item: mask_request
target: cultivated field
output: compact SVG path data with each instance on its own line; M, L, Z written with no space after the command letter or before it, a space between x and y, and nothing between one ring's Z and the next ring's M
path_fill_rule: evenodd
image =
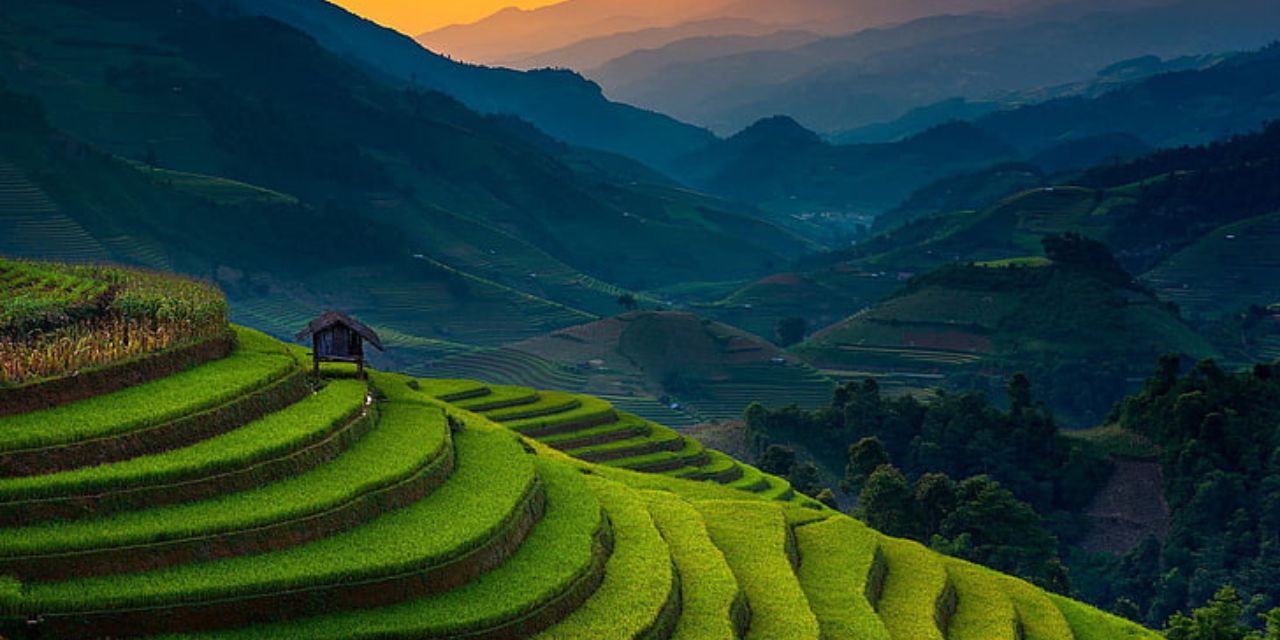
M157 636L196 638L615 638L879 638L897 640L928 638L1151 638L1156 635L1076 603L1048 596L1031 586L881 535L806 498L778 479L595 397L455 379L424 379L374 372L366 382L333 365L312 386L300 388L303 350L241 328L234 353L172 376L49 409L0 417L0 477L0 634L23 634L34 626L43 637ZM33 475L18 464L34 446L53 467Z

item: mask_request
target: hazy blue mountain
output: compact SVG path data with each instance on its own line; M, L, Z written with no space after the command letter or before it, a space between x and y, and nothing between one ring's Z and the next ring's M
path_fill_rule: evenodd
M952 120L972 120L996 111L1068 97L1096 97L1117 89L1163 73L1205 69L1221 62L1233 55L1213 53L1165 59L1150 55L1121 61L1108 66L1087 80L1050 87L1040 87L1011 92L993 100L977 101L955 96L930 105L912 109L902 116L891 121L864 126L829 136L833 142L848 143L892 141Z
M756 203L772 211L785 213L846 212L877 214L899 202L916 189L942 177L976 169L1017 156L1014 149L996 137L973 125L956 123L939 126L900 142L858 145L831 145L787 116L779 116L759 121L736 135L680 160L678 175L695 185L722 196Z
M732 37L747 37L771 34L778 31L778 27L746 18L727 17L692 21L666 27L657 27L590 38L556 49L527 57L504 62L503 66L522 69L551 68L569 68L584 72L634 52L660 49L674 42L705 38Z
M1280 6L1269 0L1230 0L1218 3L1181 0L1150 7L1127 7L1125 3L1069 2L1052 10L1036 10L1012 14L935 17L778 50L756 50L683 64L676 60L660 70L626 76L626 83L611 80L607 66L593 75L615 99L658 110L727 134L764 117L784 112L815 131L831 133L892 120L915 108L959 96L971 100L996 100L1010 94L1086 81L1117 61L1152 55L1165 58L1262 46L1276 37L1275 25L1280 23Z
M1096 97L1075 97L1052 100L1015 109L993 113L977 119L974 123L1029 153L1038 153L1067 141L1117 133L1132 135L1151 147L1167 147L1203 143L1254 130L1267 121L1280 117L1280 46L1272 45L1255 52L1235 55L1209 68L1160 74Z

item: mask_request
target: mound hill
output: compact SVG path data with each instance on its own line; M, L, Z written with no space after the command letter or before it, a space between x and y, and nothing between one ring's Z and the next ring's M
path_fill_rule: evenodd
M1145 375L1163 353L1181 353L1195 358L1213 356L1216 351L1165 305L1116 266L1109 270L1091 263L1070 264L1039 258L947 266L916 278L886 300L816 334L795 352L821 370L891 373L943 374L952 385L989 377L996 381L1022 370L1049 387L1044 395L1054 408L1074 418L1087 421L1101 418L1112 402L1122 397L1128 377Z
M367 382L326 366L320 380L307 380L300 350L240 327L231 353L148 383L41 410L0 418L0 632L12 637L172 636L219 638L780 638L991 639L1157 638L1151 632L1023 583L879 534L794 493L782 482L593 398L463 381L423 380L375 372ZM283 365L272 379L251 375L249 363L263 358ZM52 467L34 474L19 463L34 459Z
M428 367L410 368L414 371L435 376L470 375L513 384L533 384L605 396L649 417L680 425L706 420L738 418L751 402L758 400L815 407L827 403L833 383L794 357L753 334L685 312L634 312L565 329L493 350L444 359Z

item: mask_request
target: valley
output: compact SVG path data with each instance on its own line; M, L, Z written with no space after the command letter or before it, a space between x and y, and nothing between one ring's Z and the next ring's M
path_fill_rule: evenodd
M372 21L356 3L321 0L53 0L0 5L0 514L0 637L783 638L1272 640L1280 631L1277 518L1280 436L1280 15L1268 0L1050 0L664 1L626 8L617 0L562 0L424 32ZM321 365L298 331L329 310L355 318L368 349Z

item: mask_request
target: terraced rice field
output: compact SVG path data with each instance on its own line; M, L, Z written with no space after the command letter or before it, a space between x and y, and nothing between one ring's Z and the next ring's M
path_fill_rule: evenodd
M369 381L350 379L327 367L318 387L294 396L268 384L198 383L220 364L270 378L277 359L296 372L295 349L244 332L246 350L157 382L47 410L14 417L47 433L37 441L64 464L53 473L0 477L11 498L39 486L37 501L102 492L136 492L164 499L74 503L71 517L42 506L0 502L0 636L23 637L33 625L42 637L79 639L112 636L219 639L486 638L713 640L796 638L899 640L1027 637L1048 640L1158 637L1150 632L1015 580L884 536L812 502L776 479L596 397L455 379L423 379L373 372ZM225 411L216 430L193 442L154 442L134 456L103 465L59 455L58 449L109 438L119 442L190 419L217 402L232 405L265 394L280 394L278 405L261 415ZM122 400L165 383L187 387L191 393L165 393L163 406Z
M941 366L959 366L972 364L981 360L981 355L969 352L910 347L899 347L868 345L840 344L838 348L844 352L872 357L879 356L887 359L905 361L922 364L931 364Z
M1280 361L1280 336L1270 336L1259 341L1259 344L1256 350L1257 357L1264 362L1273 362Z
M107 250L77 222L60 209L41 188L36 185L16 166L0 159L0 254L11 257L78 262L101 261L108 258Z
M523 352L511 349L499 348L447 359L433 365L410 366L406 371L412 374L433 377L473 377L501 384L520 385L546 389L580 390L586 385L586 377L566 367Z
M484 416L517 432L527 435L577 458L618 468L658 472L674 477L697 477L728 484L739 481L747 467L720 455L713 456L694 440L683 436L670 428L618 409L603 399L560 392L541 392L530 388L493 385L466 386L453 383L434 390L430 385L423 387L439 399ZM799 504L817 505L812 500L795 496L783 480L764 476L751 468L758 478L751 488L763 495L772 492L773 496Z
M733 380L707 384L700 391L699 397L687 401L691 408L705 418L722 419L733 419L741 417L745 408L754 402L776 407L794 404L806 409L818 408L828 405L835 385L831 379L806 365L759 364L735 368Z
M1280 257L1275 249L1280 243L1280 214L1271 214L1228 225L1207 234L1195 243L1170 257L1142 276L1141 280L1156 290L1161 298L1177 303L1187 317L1215 317L1242 312L1249 304L1264 304L1280 296Z

